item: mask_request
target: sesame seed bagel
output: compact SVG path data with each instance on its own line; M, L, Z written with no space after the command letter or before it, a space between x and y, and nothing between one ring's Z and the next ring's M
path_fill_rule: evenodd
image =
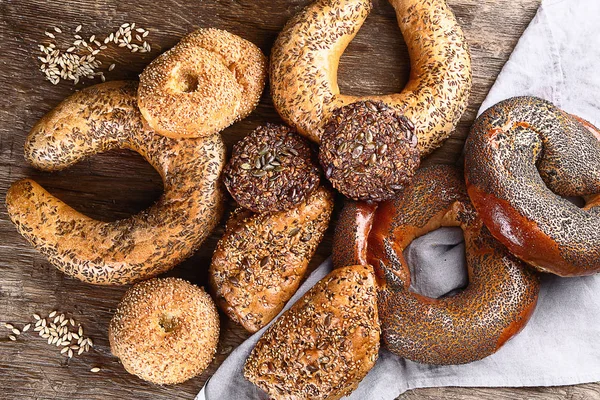
M484 112L476 121L466 142L465 153L465 173L469 196L491 233L518 257L540 270L563 276L581 276L600 272L600 170L600 131L588 122L561 110L545 100L532 97L517 97L500 102ZM560 196L584 196L587 201L586 207L580 208Z
M376 303L377 293L373 271L370 266L355 265L334 270L314 286L275 322L259 340L245 363L244 376L275 399L307 399L336 400L351 393L374 365L378 357L380 337Z
M257 105L265 84L267 61L259 48L250 42L226 31L211 28L198 30L184 37L178 44L155 59L146 67L140 76L140 83L138 93L138 104L143 116L157 133L173 138L209 136L219 132L237 120L244 118L254 110Z
M470 203L460 171L448 166L435 166L417 171L412 184L393 200L373 206L350 202L344 209L334 237L334 266L339 267L356 262L366 262L374 266L378 282L378 309L384 343L389 350L402 357L418 362L430 364L463 364L484 358L492 354L525 326L535 307L539 290L538 274L508 252L506 248L492 237ZM434 299L410 291L410 271L402 252L412 240L442 226L459 226L463 229L469 283L467 287L456 295Z
M407 44L411 61L411 73L408 83L400 93L359 97L341 94L337 82L337 71L340 57L371 11L372 5L371 0L317 0L293 17L286 25L275 42L271 55L270 78L271 92L276 109L284 120L308 138L318 143L329 139L323 135L325 125L331 120L335 110L360 101L370 100L383 103L413 123L418 140L417 148L423 157L438 147L451 133L466 108L471 86L471 64L468 46L461 28L444 0L390 0L391 5L395 8L400 29ZM348 175L348 184L352 183L353 177L367 181L378 178L376 173L366 174L359 172ZM333 185L348 197L360 199L346 193L345 184ZM349 145L355 146L361 132L359 128L355 134L355 140L349 140ZM418 166L411 165L406 174L412 175ZM352 120L345 120L337 123L343 126ZM340 153L338 163L343 165L344 159ZM335 164L330 161L323 169ZM384 129L381 134L391 134ZM349 119L352 113L345 112ZM411 154L408 148L404 153Z
M127 291L117 308L109 326L109 339L111 351L118 358L128 372L154 384L174 384L183 382L203 372L211 362L215 355L219 337L219 320L217 310L210 296L201 288L181 279L174 278L153 279L136 284Z
M112 222L98 221L81 214L45 190L31 179L20 180L9 188L6 199L8 214L20 233L55 266L64 273L88 283L99 284L127 284L163 273L193 254L216 225L222 213L223 190L219 180L225 161L225 147L219 135L208 138L175 140L156 134L145 125L137 106L137 82L110 82L89 87L72 95L43 117L31 130L25 143L25 157L36 168L48 171L64 169L91 155L113 149L130 149L142 155L161 175L164 185L164 194L153 206L128 218Z
M248 331L255 332L271 321L281 310L285 304L297 290L307 271L308 266L328 226L333 208L333 192L322 185L304 201L288 210L280 212L256 214L240 209L233 213L228 222L225 233L218 243L209 270L211 289L220 308L233 320L239 323Z

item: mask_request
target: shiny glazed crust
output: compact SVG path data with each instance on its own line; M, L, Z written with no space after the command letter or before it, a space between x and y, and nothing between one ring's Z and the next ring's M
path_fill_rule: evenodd
M173 384L183 382L201 373L211 362L215 355L219 336L219 322L218 313L212 299L203 289L177 278L166 278L162 279L152 279L135 285L126 292L109 325L109 339L111 351L121 362L127 371L147 381L158 384Z
M220 308L233 320L239 323L250 332L255 332L272 320L296 291L304 277L309 263L328 226L333 206L333 196L332 191L321 186L303 202L286 211L270 214L256 214L240 209L233 213L228 222L224 236L220 240L214 254L209 272L211 289Z
M564 276L590 275L600 271L600 210L596 197L600 192L600 131L586 121L561 110L545 100L532 97L517 97L500 102L484 112L476 121L467 140L465 150L465 173L469 195L490 232L518 257L542 271ZM586 207L580 208L560 196L585 196L588 201Z
M380 333L377 313L375 280L371 267L358 265L341 268L333 271L314 286L273 324L259 340L246 362L243 375L275 399L318 399L337 400L353 391L374 365L378 357Z
M373 213L360 204L350 203L344 211L335 235L334 248L340 247L339 253L334 259L337 268L353 262L352 258L357 256L375 267L379 286L378 307L384 341L388 349L399 356L418 362L432 364L462 364L483 358L495 352L509 339L520 331L527 322L536 305L539 286L537 274L509 253L486 229L470 202L460 173L450 166L437 166L418 170L412 184L393 201L381 203ZM402 252L413 239L436 229L441 226L460 226L464 232L469 285L456 295L434 299L409 291L410 271ZM364 218L370 218L371 230L355 227L368 225Z
M154 276L169 270L194 252L217 224L222 213L223 191L219 180L225 159L225 147L218 135L203 139L174 140L156 134L145 126L136 104L137 82L111 82L90 87L72 95L41 119L32 129L25 144L25 157L34 167L49 171L64 169L91 155L113 149L128 149L138 152L160 173L164 183L164 194L153 206L128 218L112 222L104 222L92 219L80 213L49 193L31 179L24 179L13 184L8 191L6 201L9 215L20 233L59 270L82 281L95 284L127 284Z
M372 7L371 0L317 0L293 17L286 25L278 37L272 50L270 72L271 93L275 107L285 121L311 140L317 142L321 140L324 125L332 115L333 110L360 100L379 100L397 109L415 124L418 140L418 147L422 155L428 154L448 138L466 108L471 86L471 64L469 51L464 35L453 14L444 0L390 0L396 11L400 29L408 46L411 62L411 77L405 88L399 94L358 97L340 94L337 82L337 70L340 57L367 17Z
M138 104L143 116L157 133L173 138L209 136L219 132L234 122L247 116L257 105L265 84L267 69L267 60L259 48L250 42L226 31L211 28L198 30L184 37L178 44L155 59L146 67L140 76L140 84L138 92Z

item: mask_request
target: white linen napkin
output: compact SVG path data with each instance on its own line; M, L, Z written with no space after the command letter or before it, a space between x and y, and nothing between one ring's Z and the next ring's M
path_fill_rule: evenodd
M396 356L383 349L375 366L348 399L391 400L410 388L452 386L481 386L488 387L511 386L551 386L600 381L600 275L580 278L562 278L544 274L537 307L528 325L494 355L470 364L455 366L434 366L415 363ZM564 110L582 117L600 127L600 66L600 0L545 0L522 37L481 107L480 112L506 98L519 95L532 95L545 98ZM436 297L463 286L467 280L464 264L464 246L461 232L456 228L443 228L415 240L405 252L412 274L412 288L420 293ZM265 328L248 339L233 351L197 396L196 400L249 399L268 399L265 394L243 378L242 369L246 358ZM286 307L290 307L299 297L330 271L331 263L327 261L314 271Z

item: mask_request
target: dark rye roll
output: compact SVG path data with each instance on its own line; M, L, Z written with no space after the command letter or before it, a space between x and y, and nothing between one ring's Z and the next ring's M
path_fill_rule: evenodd
M300 136L292 129L283 125L267 124L257 128L252 132L234 145L231 158L225 167L223 177L224 182L229 192L239 205L254 212L274 212L287 210L307 199L319 186L320 178L319 167L310 145L307 140Z

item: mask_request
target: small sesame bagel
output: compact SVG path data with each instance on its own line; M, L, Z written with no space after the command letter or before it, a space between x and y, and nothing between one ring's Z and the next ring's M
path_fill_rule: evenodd
M111 351L119 359L126 370L144 380L157 384L174 384L183 382L196 376L206 369L215 356L219 337L219 320L217 310L210 296L201 288L181 279L175 278L164 278L145 281L134 285L126 292L109 324L109 339Z
M20 233L55 266L64 273L86 282L96 284L127 284L163 273L193 254L216 225L222 213L223 193L220 177L225 161L225 147L219 135L208 138L177 140L158 135L146 127L137 106L136 98L137 82L110 82L89 87L72 95L43 117L31 130L25 143L25 157L36 168L48 171L64 169L91 155L113 149L130 149L142 155L161 175L164 185L164 194L153 206L128 218L112 222L98 221L81 214L45 190L31 179L20 180L9 188L6 199L8 214Z
M344 209L334 237L334 266L340 268L348 263L365 262L374 266L379 286L378 309L384 342L389 350L402 357L418 362L430 364L463 364L484 358L492 354L525 326L535 307L539 290L538 274L508 252L506 248L492 237L470 203L462 177L458 170L448 166L435 166L417 171L412 184L393 200L374 206L351 202ZM412 240L442 226L459 226L463 229L469 283L467 287L456 295L434 299L410 291L410 271L402 252Z
M246 361L244 368L244 376L263 390L273 399L293 399L336 400L351 393L374 365L378 357L380 334L377 309L377 293L373 271L370 266L354 265L334 270L314 286L273 324L260 339Z
M178 44L155 59L146 67L140 76L140 83L138 93L138 104L143 116L157 133L173 138L209 136L219 132L237 120L244 118L254 110L257 105L265 84L267 61L259 48L250 42L226 31L211 28L198 30L184 37Z
M340 57L371 11L371 0L317 0L293 17L285 26L276 41L271 53L270 78L271 92L276 109L284 120L308 138L318 143L329 139L324 134L324 127L333 118L334 110L346 107L353 103L369 100L384 103L411 122L418 139L417 148L421 156L427 155L449 137L466 108L471 86L471 64L469 50L462 30L445 0L389 0L396 12L399 26L407 44L411 61L411 73L408 83L400 93L359 97L341 94L337 82L337 74ZM371 172L357 171L345 172L350 186L355 178L367 181L379 179L374 168ZM348 139L348 146L357 146L362 129L357 129L354 138ZM345 184L333 185L350 198L361 199L345 190ZM346 118L337 124L351 124L352 112L342 112ZM410 164L404 175L411 176L418 165ZM393 130L379 128L379 135L393 134ZM331 159L324 167L326 171L334 163ZM343 153L336 162L344 164ZM408 148L404 153L411 154Z
M587 121L564 112L545 100L532 97L517 97L500 102L484 112L476 121L466 142L465 153L465 173L469 196L491 233L515 255L540 270L563 276L581 276L600 272L600 205L598 200L600 192L600 131ZM580 208L560 196L584 196L587 201L586 207Z

